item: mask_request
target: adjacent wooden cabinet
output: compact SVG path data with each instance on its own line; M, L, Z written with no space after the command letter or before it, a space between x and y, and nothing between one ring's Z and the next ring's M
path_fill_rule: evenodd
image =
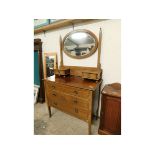
M120 135L121 133L121 85L118 83L115 83L107 85L103 88L102 93L101 109L100 116L100 124L98 132L99 134L110 135Z

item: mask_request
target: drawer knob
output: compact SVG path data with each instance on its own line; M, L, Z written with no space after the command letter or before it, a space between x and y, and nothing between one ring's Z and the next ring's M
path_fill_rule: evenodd
M54 96L56 96L56 94L51 94Z
M54 102L54 105L57 105L57 102Z
M75 109L75 113L78 113L78 109L76 107Z
M76 91L73 92L76 94L78 94L78 92Z
M77 104L77 100L72 101L76 104Z
M52 88L55 89L55 86L52 85Z

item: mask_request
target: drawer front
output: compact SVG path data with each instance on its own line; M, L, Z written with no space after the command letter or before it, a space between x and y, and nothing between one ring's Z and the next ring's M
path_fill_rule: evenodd
M65 106L75 106L75 107L83 109L88 110L88 109L90 102L89 100L85 100L81 98L74 96L67 95L65 94L59 93L56 91L52 91L49 93L47 93L47 99L49 100L53 100L58 102L59 103L63 104Z
M46 81L46 90L48 105L58 109L76 117L83 120L87 121L88 119L88 118L89 110L88 112L91 97L91 93L89 90L85 90L73 87L58 84L54 84L56 83L50 81Z
M49 106L51 106L56 108L60 107L60 102L59 104L58 100L49 100L49 104L48 102Z
M55 108L59 109L63 111L65 111L65 108L63 107L65 107L63 103L59 102L59 100L56 100L52 99L54 100L49 100L48 104L50 105L48 106L51 106Z
M60 97L59 93L58 93L54 91L46 91L47 97L50 101L52 99L56 99L60 98Z
M89 104L90 103L89 100L85 100L81 98L74 96L67 95L65 94L61 94L62 97L63 95L64 101L65 102L67 103L65 104L72 106L83 109L88 110Z
M56 91L49 91L45 94L47 94L47 98L48 102L53 101L57 101L57 103L60 103L66 105L67 104L67 100L65 96L65 95L62 94Z
M96 80L97 78L97 74L93 73L87 73L83 72L82 77L88 79L92 79Z
M93 80L97 79L97 74L90 74L90 79L95 79Z
M53 82L49 81L46 81L46 86L47 92L52 91L56 91L65 93L70 95L77 96L82 98L87 99L91 97L91 91L87 90L74 87L63 85L57 84Z
M80 108L74 107L76 106L69 106L71 105L67 106L65 110L66 110L66 112L74 116L83 120L88 120L88 111L86 110L84 110Z
M50 105L48 106L51 106L65 112L74 116L80 119L84 120L88 120L88 111L84 109L82 109L73 105L69 104L62 103L57 100L53 100L55 99L51 100L50 100L48 104Z

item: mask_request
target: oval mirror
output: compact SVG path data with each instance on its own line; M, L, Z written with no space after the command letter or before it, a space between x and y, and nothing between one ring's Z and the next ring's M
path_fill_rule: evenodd
M77 30L73 31L69 33L64 37L63 44L63 49L66 54L70 57L80 59L85 58L90 56L96 51L98 43L97 38L91 31L85 30Z

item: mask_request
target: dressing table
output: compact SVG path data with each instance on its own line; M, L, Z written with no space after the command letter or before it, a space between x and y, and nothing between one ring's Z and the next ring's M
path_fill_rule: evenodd
M49 77L44 80L45 84L45 91L47 100L47 104L50 118L52 116L51 111L51 107L58 109L68 114L83 120L88 123L88 134L91 134L91 125L94 114L97 119L98 114L100 95L100 89L102 81L102 70L100 65L101 37L101 29L99 35L99 43L97 40L96 36L91 32L87 30L76 30L66 35L63 41L60 36L60 54L61 58L60 67L55 69L55 77ZM63 63L63 51L72 58L82 59L92 55L96 50L98 46L98 63L97 67L92 67L70 66L65 66ZM88 36L85 36L86 40L82 39L82 41L76 40L70 35L76 34L80 33L82 37L82 32Z

